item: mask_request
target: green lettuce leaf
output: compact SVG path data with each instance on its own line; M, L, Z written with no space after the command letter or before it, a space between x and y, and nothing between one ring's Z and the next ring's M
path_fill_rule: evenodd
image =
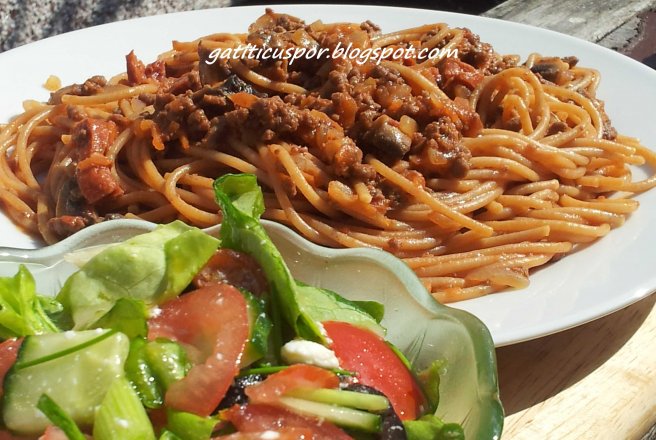
M221 232L222 245L249 254L260 264L273 290L272 302L282 314L284 318L298 336L305 339L325 342L325 338L317 324L328 319L347 322L369 328L382 335L384 331L372 316L355 303L346 300L333 292L299 284L293 278L280 253L271 240L259 220L264 210L263 195L253 174L227 174L216 180L214 184L215 195L223 213Z
M51 320L44 309L44 304L50 310L56 310L57 303L53 300L39 297L36 293L36 287L34 279L28 269L21 264L17 273L12 277L0 277L0 338L4 339L46 333L53 333L59 331L57 327Z
M74 329L86 329L90 327L112 309L119 299L126 298L141 301L148 306L162 303L180 294L215 251L219 244L218 240L197 229L177 221L167 225L161 226L151 232L134 237L118 245L107 248L94 257L68 279L57 297L70 317L71 323Z
M98 328L113 329L126 335L131 339L138 337L146 337L148 332L147 324L148 314L148 310L143 301L136 300L128 298L119 298L114 305L111 310L95 323L93 327Z

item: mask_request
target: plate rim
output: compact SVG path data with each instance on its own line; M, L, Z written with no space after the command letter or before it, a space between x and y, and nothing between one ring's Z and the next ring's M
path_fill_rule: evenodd
M551 30L526 24L496 18L419 8L410 8L399 6L349 5L334 5L321 3L295 5L285 4L267 5L275 10L295 14L301 18L307 15L319 15L322 8L339 10L341 15L348 16L350 11L362 11L362 13L387 14L399 13L424 14L426 23L434 17L444 21L463 20L475 23L491 23L495 26L513 30L524 30L546 36L552 35L574 41L610 60L619 60L646 75L656 77L656 72L645 65L622 54L574 36ZM656 279L649 283L651 288L643 289L637 294L614 294L611 299L594 308L588 308L584 314L578 313L568 319L552 320L549 325L542 324L521 329L518 335L518 330L509 331L488 325L493 335L496 347L508 345L549 335L575 327L608 315L650 296L656 289ZM30 51L37 50L42 47L72 38L78 38L88 33L104 32L113 26L127 24L132 27L136 23L155 23L165 16L191 17L196 14L210 13L217 14L244 14L243 20L247 21L249 17L259 15L266 5L253 5L224 8L211 8L177 12L140 17L102 24L53 36L11 49L0 54L0 61L19 58ZM456 308L468 310L467 307L473 299L451 304ZM474 23L470 26L474 33L478 34ZM107 76L111 73L101 72ZM183 17L182 22L189 19ZM508 292L493 295L502 295Z

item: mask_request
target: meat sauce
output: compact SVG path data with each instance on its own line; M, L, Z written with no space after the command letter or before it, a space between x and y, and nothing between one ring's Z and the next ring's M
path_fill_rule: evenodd
M307 151L329 165L332 178L348 185L364 181L378 207L392 204L396 194L381 192L381 179L364 160L369 153L398 170L400 160L407 176L421 175L423 182L436 177L461 178L467 174L471 155L461 139L478 135L483 127L480 117L469 105L468 96L486 77L518 64L516 57L499 55L468 29L463 29L457 57L447 57L432 65L419 69L419 73L440 88L446 96L438 99L409 82L397 71L372 61L361 63L344 58L320 57L291 63L283 59L243 59L250 70L269 79L299 86L308 91L284 93L258 87L246 81L223 60L207 64L211 51L200 42L198 47L199 62L190 70L183 70L175 63L159 61L146 65L131 51L126 57L126 85L158 84L158 92L140 95L139 99L152 110L141 114L142 118L153 123L160 147L166 151L195 146L217 150L229 150L230 138L252 145L283 142ZM61 238L93 222L102 220L91 207L122 195L122 189L114 179L105 153L117 135L117 128L126 128L130 122L117 113L107 122L76 114L78 122L73 131L75 173L55 193L72 195L58 204L57 217L51 220L51 228ZM308 25L297 18L267 10L250 28L245 41L260 48L278 49L320 47L333 49L337 44L371 48L373 38L381 35L380 28L368 21L360 25L344 24L326 26ZM543 60L531 68L541 81L557 83L568 76L578 60L570 57ZM94 95L107 83L103 77L94 77L80 85L69 86L52 95L50 103L60 105L62 94ZM592 100L603 116L604 138L612 139L616 136L600 101ZM507 129L520 129L519 117L506 122ZM555 120L548 132L554 134L564 129ZM418 43L432 38L436 32L427 32ZM406 63L415 64L425 60L411 59Z

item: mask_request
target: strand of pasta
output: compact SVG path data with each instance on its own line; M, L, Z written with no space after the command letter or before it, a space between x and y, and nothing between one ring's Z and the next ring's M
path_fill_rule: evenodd
M298 93L303 94L308 93L306 89L300 86L290 83L271 80L268 78L255 72L247 67L244 63L239 60L232 60L231 65L236 73L240 75L244 79L258 86L281 93Z
M67 95L63 95L61 98L62 103L66 104L88 106L112 103L112 102L133 97L143 93L155 93L157 90L157 84L146 84L132 87L124 86L115 86L116 90L87 96Z
M320 212L329 217L335 217L339 215L337 211L323 198L322 198L308 182L299 169L288 152L283 148L278 145L273 145L270 147L273 154L278 160L287 172L294 184L311 204Z
M215 213L219 207L215 205L215 212L208 212L200 209L183 199L181 192L177 187L177 183L180 178L187 174L196 172L200 168L207 166L201 160L187 165L182 166L165 176L164 190L164 194L170 203L188 220L200 225L209 226L219 223L222 217ZM191 199L199 204L203 200L193 193L185 193L196 196Z
M0 143L0 182L2 182L2 188L5 188L11 191L11 193L16 195L27 202L36 200L37 196L37 190L29 186L13 172L12 168L8 161L9 160L9 156L8 152L10 148L14 147L17 136L17 133L12 137L10 137Z
M18 134L12 155L16 160L20 174L21 180L32 189L38 189L40 186L32 172L30 165L30 158L27 152L28 145L28 140L31 132L35 127L46 119L52 111L52 107L49 106L44 109L35 115L22 126L18 133Z
M407 179L395 172L390 168L375 158L369 156L364 160L369 164L373 166L376 172L405 191L419 201L426 204L436 212L443 215L464 227L474 230L485 236L491 235L492 231L490 228L457 211L453 210L432 196L423 189L417 186Z
M270 178L272 187L289 222L307 238L311 240L322 244L326 243L325 239L320 235L318 231L305 221L294 208L283 188L277 172L273 167L273 155L270 148L262 145L259 149L259 154L265 169Z

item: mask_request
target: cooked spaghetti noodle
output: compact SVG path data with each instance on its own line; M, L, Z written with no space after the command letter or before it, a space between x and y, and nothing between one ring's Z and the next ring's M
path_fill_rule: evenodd
M375 247L390 251L407 262L437 299L444 302L463 300L511 287L526 287L530 270L572 250L578 244L593 241L619 226L639 205L630 195L654 187L656 177L634 182L630 167L656 164L656 155L634 139L616 134L595 94L600 77L597 71L577 66L576 58L549 58L533 54L521 65L516 57L499 55L468 30L435 24L384 34L372 23L305 24L296 18L268 11L243 34L213 34L191 42L174 42L173 49L145 67L132 52L127 58L127 72L107 80L100 76L53 92L49 103L25 102L25 112L0 129L0 196L6 212L17 224L53 243L92 223L119 216L138 217L158 223L178 218L203 228L221 221L212 192L213 179L229 172L255 173L265 190L266 218L285 223L313 242L332 247ZM260 48L282 49L351 47L457 50L457 57L371 60L361 63L345 58L320 57L295 60L229 58L207 62L212 50L235 49L250 44Z

